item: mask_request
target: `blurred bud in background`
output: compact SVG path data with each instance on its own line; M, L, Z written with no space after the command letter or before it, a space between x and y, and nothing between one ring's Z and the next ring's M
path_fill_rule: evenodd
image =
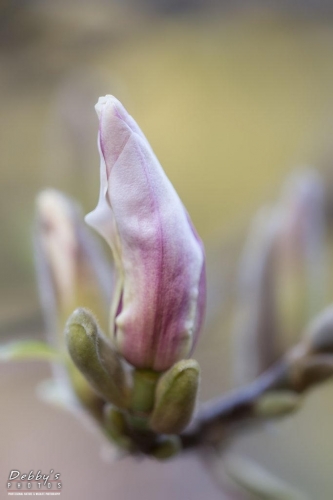
M48 330L52 336L58 331L62 331L69 314L79 305L92 309L105 324L107 307L111 294L113 270L104 257L101 248L85 226L78 206L69 198L60 192L51 189L40 192L36 204L36 219L35 240L37 273L40 294Z
M245 246L240 266L236 307L235 335L236 351L236 378L239 384L254 378L265 370L285 352L289 346L296 342L306 324L326 303L326 277L324 187L318 172L308 169L295 172L287 181L280 200L275 206L262 209L255 218Z
M35 259L40 296L49 342L63 353L67 360L67 368L78 396L81 401L93 396L81 374L77 371L67 355L63 334L64 327L67 319L74 309L80 306L90 308L98 317L102 325L107 325L108 309L111 293L113 272L111 267L106 261L98 244L85 226L79 208L72 200L56 190L45 190L39 194L36 204L35 249ZM54 369L58 380L62 380L65 373L60 365L55 365Z

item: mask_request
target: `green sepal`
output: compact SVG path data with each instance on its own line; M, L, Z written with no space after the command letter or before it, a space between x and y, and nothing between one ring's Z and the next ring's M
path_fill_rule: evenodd
M120 408L125 408L128 406L129 392L126 381L126 375L120 360L116 353L101 332L92 314L85 309L79 308L71 315L66 324L65 333L68 350L74 363L88 381L94 390L106 401ZM99 353L99 349L102 344L102 357Z
M160 376L160 373L151 370L139 369L135 369L132 374L133 382L133 386L131 398L131 409L132 411L141 415L148 415L151 411L154 405L156 386L158 380Z
M133 449L133 444L131 439L128 435L128 429L126 420L124 414L110 405L105 405L104 412L104 429L108 437L120 447L130 451Z
M171 435L169 436L161 436L159 444L152 450L151 455L160 460L166 460L173 457L178 454L181 450L181 443L179 437L175 435Z
M70 379L70 383L75 396L81 405L86 409L99 421L101 420L102 416L102 409L104 404L104 400L96 392L88 381L85 377L72 361L69 357L67 364L67 371Z
M155 398L155 404L149 421L151 429L156 433L165 434L175 434L179 433L187 426L191 419L195 406L199 382L200 369L198 363L194 360L181 360L174 365L166 372L162 375L157 384Z
M0 361L18 361L33 360L62 362L62 358L60 352L45 342L34 340L23 340L21 341L16 341L0 346Z

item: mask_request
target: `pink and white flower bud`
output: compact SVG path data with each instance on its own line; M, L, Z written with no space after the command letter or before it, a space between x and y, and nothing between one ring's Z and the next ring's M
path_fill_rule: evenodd
M93 309L103 322L103 314L105 306L111 295L111 280L106 280L106 275L112 274L112 270L105 258L97 241L89 232L84 224L80 209L73 200L57 190L48 189L41 192L36 201L35 248L37 273L41 300L48 331L53 341L58 332L63 340L63 330L66 320L73 310L80 306Z
M252 225L244 251L239 274L237 312L235 326L236 352L236 379L242 384L264 372L296 342L309 319L318 313L325 303L326 285L326 274L324 192L323 180L315 170L309 168L296 171L288 178L279 201L274 206L261 208Z
M121 353L130 363L139 368L149 368L159 371L166 370L178 360L189 356L194 348L203 320L206 293L204 248L179 197L168 179L141 130L119 101L111 95L99 99L96 108L99 119L98 145L101 159L100 170L101 185L98 205L86 218L87 223L102 235L111 247L117 269L117 282L114 292L111 310L111 338Z

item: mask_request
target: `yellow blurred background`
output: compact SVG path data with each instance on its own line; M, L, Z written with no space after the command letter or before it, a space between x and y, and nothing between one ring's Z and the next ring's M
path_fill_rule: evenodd
M1 113L0 232L0 332L3 339L43 335L34 275L31 237L35 195L44 187L58 188L79 199L86 212L94 207L98 195L99 165L96 144L97 119L93 107L99 96L110 93L117 96L140 125L181 197L207 246L208 264L219 272L220 242L237 239L257 208L264 202L275 198L286 174L295 166L312 165L328 172L333 161L331 130L333 121L333 14L316 8L290 10L286 1L283 9L255 2L233 8L228 3L208 2L191 9L191 1L179 12L176 2L162 2L159 9L154 8L154 2L78 1L4 1L0 5L0 101ZM73 417L57 413L34 399L34 384L47 373L47 366L30 365L0 366L2 403L0 456L1 478L4 484L10 468L60 468L64 478L64 499L103 498L222 498L197 459L185 458L164 466L145 462L124 461L106 465L98 455L102 439L87 433ZM271 471L306 492L309 499L330 500L333 496L331 465L333 457L333 388L328 385L308 397L303 410L291 419L240 438L235 444L236 451L263 463ZM197 357L202 366L202 400L231 387L230 332L222 310L210 323L198 346Z

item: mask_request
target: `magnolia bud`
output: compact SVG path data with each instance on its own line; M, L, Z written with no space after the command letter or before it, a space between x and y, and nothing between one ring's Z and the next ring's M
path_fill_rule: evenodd
M236 349L236 375L239 382L244 383L262 373L276 361L298 337L309 317L318 311L324 296L325 286L324 209L324 189L322 180L315 170L305 169L293 174L288 180L279 203L269 209L261 210L253 224L244 251L240 271L235 338L237 342Z
M100 123L98 141L101 162L100 167L101 185L98 205L86 218L87 222L106 239L112 250L117 271L117 283L114 290L111 311L111 338L125 359L137 368L165 371L177 361L188 357L194 349L203 321L206 291L205 282L205 258L203 246L182 203L159 163L142 131L117 99L109 95L99 99L96 108Z
M153 411L150 418L150 426L156 433L167 434L176 434L180 432L187 426L191 419L195 406L199 381L199 365L194 359L180 361L171 368L159 379L156 390L155 403Z
M285 391L271 391L261 396L255 404L253 409L255 416L266 418L275 417L280 416L287 415L299 409L301 402L301 397L296 393L289 391L283 390Z

